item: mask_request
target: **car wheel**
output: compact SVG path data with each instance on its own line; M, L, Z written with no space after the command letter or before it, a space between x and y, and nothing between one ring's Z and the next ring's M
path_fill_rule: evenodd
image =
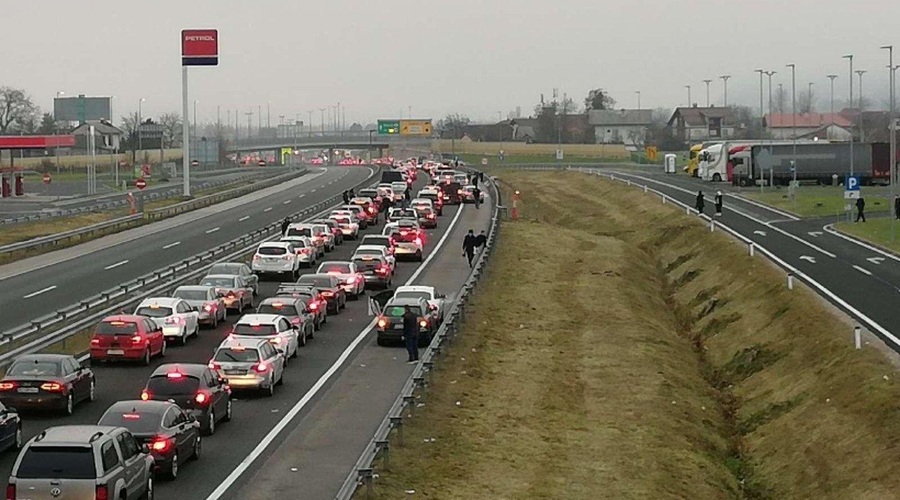
M313 333L316 328L314 327L310 329L309 330L307 334L309 339L315 338L314 337L314 333Z
M298 345L302 347L306 346L307 337L305 329L304 330L299 336ZM297 356L297 351L296 349L291 357L294 358Z
M14 449L18 450L22 448L23 442L23 437L21 424L19 424L16 429L15 439L14 444Z
M206 435L211 436L215 433L215 428L216 424L215 413L212 409L208 414L207 420L206 431Z
M162 343L159 354L159 358L160 356L161 358L166 356L167 342L166 343L165 340Z
M378 346L386 346L387 344L387 343L383 338L379 337L376 340Z
M417 251L416 254L416 259L418 262L422 262L423 260L423 256L421 251Z
M202 445L201 436L198 434L192 450L191 460L194 461L198 460L200 458L202 450Z
M227 399L226 404L226 408L225 415L222 420L226 422L230 421L232 417L232 400L230 396Z
M283 378L284 376L284 371L283 369L281 375L275 385L282 386L284 382ZM286 360L285 363L286 365Z
M73 415L74 411L74 397L71 390L67 396L65 405L64 410L65 415L69 416Z
M91 379L90 383L89 388L88 402L93 402L96 400L95 381L94 379Z
M171 464L168 475L172 480L177 479L178 473L179 471L178 456L177 452L173 455Z
M181 335L178 340L178 345L183 346L186 344L188 335L185 327Z
M218 317L218 312L216 312L213 317L212 323L210 325L213 330L217 329L218 325L219 318Z
M266 397L270 397L274 396L274 389L275 385L274 380L274 375L272 375L269 380L268 387L264 390L264 394Z
M144 355L142 359L142 364L145 366L149 366L151 357L150 349L148 346L145 350Z
M327 307L326 310L326 314L324 314L322 318L321 323L323 325L327 323L327 318L328 316L327 311Z
M193 336L195 337L199 337L200 326L198 321L195 325L194 331L193 332Z
M152 473L148 472L148 476L145 491L143 496L144 500L154 500L154 481Z

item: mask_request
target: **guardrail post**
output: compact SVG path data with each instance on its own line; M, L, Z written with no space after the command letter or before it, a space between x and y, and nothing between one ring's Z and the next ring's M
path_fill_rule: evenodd
M382 467L386 470L390 470L390 444L389 440L378 440L374 442L378 450L383 451L383 462Z
M648 186L644 185L643 187L644 193L648 193Z
M390 421L392 428L397 429L397 437L399 446L404 446L403 431L403 421L402 416L394 416L390 417Z
M749 250L749 256L753 257L755 253L755 246L754 242L749 242L748 246Z
M714 232L715 228L715 221L714 219L710 219L710 225L709 223L710 232Z
M425 380L423 376L419 375L419 376L413 378L416 389L418 389L420 393L420 399L423 403L425 400L425 390L424 392L425 384Z
M856 351L861 349L861 330L860 326L855 326L854 329L854 341Z
M793 273L789 272L787 275L787 286L789 290L793 290L793 277L794 279Z
M692 214L691 213L689 206L687 209L686 207L686 214L688 215Z
M366 499L368 500L372 498L373 492L373 470L370 468L362 468L358 470L358 474L360 478L361 478L366 490Z
M662 195L661 196L662 200L662 204L666 204L666 195L664 194Z
M403 400L406 407L408 407L411 414L413 414L415 409L415 399L413 395L409 394L410 395L403 396Z

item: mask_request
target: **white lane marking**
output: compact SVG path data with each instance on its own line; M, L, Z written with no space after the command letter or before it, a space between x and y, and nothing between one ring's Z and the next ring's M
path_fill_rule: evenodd
M215 227L217 228L213 228L206 231L206 234L210 234L216 232L220 230L220 227Z
M846 235L834 229L834 224L828 224L823 227L823 230L834 236L836 236L862 247L877 253L887 258L900 262L900 257L890 252L888 252L865 242Z
M730 193L726 193L726 195L737 199L744 202L758 207L780 215L786 218L791 221L797 221L801 219L787 212L780 210L776 208L765 205L748 198Z
M56 289L58 287L55 285L48 287L38 291L31 293L27 295L23 296L23 299L28 299Z
M743 216L757 223L768 227L787 237L792 239L817 251L832 258L836 258L836 255L793 234L787 232L775 226L768 222L763 221L745 212L726 205L725 208L726 209ZM614 172L615 175L627 176L655 183L693 196L693 192L675 185L668 184L657 180L636 175L620 172Z
M376 319L373 319L358 335L342 353L339 357L308 391L285 415L258 444L234 469L216 489L208 496L206 500L215 500L223 496L242 475L265 451L278 436L341 367L357 347L368 335L374 328ZM410 285L429 264L436 255L452 231L463 211L463 206L460 207L443 236L431 252L405 284Z
M172 248L181 244L180 240L166 245L161 248L165 249L169 249Z
M802 255L804 256L800 256L800 260L804 260L814 264L816 263L816 261L814 257L810 256Z
M806 233L812 237L816 238L822 235L823 233L820 231L811 231Z
M242 222L247 220L251 217L249 215L247 216L245 216L239 219L239 222Z
M852 267L858 271L867 275L872 276L872 273L864 268L861 267L857 265L853 265Z
M757 234L761 236L766 236L766 232L761 230L756 230L755 229L754 234Z
M297 197L299 198L303 198L305 195L306 194L301 194Z
M268 212L272 210L273 208L271 207L269 207L263 210L264 212Z
M313 189L309 192L313 193L317 191L318 190L314 188L315 189Z
M879 265L886 259L883 257L871 257L866 259L868 261L873 264L878 265Z
M130 261L129 260L125 260L105 267L104 269L106 270L110 270L121 266L126 264Z
M283 202L284 205L290 204L292 200L288 199Z

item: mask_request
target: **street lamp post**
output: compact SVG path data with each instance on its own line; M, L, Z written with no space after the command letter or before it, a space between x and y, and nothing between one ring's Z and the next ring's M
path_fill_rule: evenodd
M830 74L826 76L830 81L830 126L833 127L834 123L834 80L839 76L835 74ZM828 139L831 140L831 128L829 128Z
M60 165L59 146L56 146L55 150L56 162L56 167L57 175L61 174L60 173ZM57 99L65 95L65 91L58 91L56 94ZM56 119L54 111L54 122ZM56 122L53 124L56 125Z
M710 105L710 85L712 81L711 79L707 79L702 81L706 84L706 107L708 108Z
M690 107L692 106L691 97L691 86L689 85L685 85L686 90L687 88L688 103L688 107Z
M894 113L895 109L895 93L893 59L893 45L888 45L880 47L889 51L889 63L888 67L889 71L889 117L890 149L890 155L891 161L890 174L892 190L892 202L896 195L896 187L897 179L895 171L896 169L896 138ZM894 212L894 221L898 217ZM892 231L892 240L893 238L893 229Z
M139 100L139 107L137 128L138 136L138 150L142 152L142 132L141 128L142 120L142 104L146 99L142 97ZM137 163L136 156L133 156L133 161L135 164Z
M842 57L849 60L849 96L850 108L853 109L853 54L844 56ZM850 175L852 176L854 172L853 135L854 127L851 119L849 147L850 153Z
M271 108L271 102L267 100L267 133L271 126L271 120L270 122L271 115L271 111L270 106Z
M307 111L308 115L307 129L308 131L309 137L312 138L313 126L314 126L312 120L312 114L315 110L309 110Z
M796 180L796 173L797 169L796 162L796 139L797 141L796 132L796 91L795 64L789 64L785 67L791 68L792 82L792 132L793 150L792 154L793 158L792 162L793 180Z
M727 92L727 85L728 79L732 76L728 75L722 75L718 78L721 78L723 80L724 84L724 107L728 107Z
M198 100L194 100L193 103L193 115L192 124L193 134L196 139L197 135L197 108Z
M641 91L635 91L635 93L637 96L637 109L640 110L641 110Z
M758 70L753 71L759 73L759 100L760 114L761 124L764 116L763 93L763 75L765 71L761 69L756 69Z
M808 82L808 92L807 97L808 101L807 105L809 114L813 112L813 94L812 92L813 82Z
M778 72L775 71L766 71L765 73L768 78L768 110L769 114L772 114L772 76Z

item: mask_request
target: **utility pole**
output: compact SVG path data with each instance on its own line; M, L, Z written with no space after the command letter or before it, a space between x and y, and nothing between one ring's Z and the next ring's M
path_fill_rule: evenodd
M887 45L880 47L889 51L889 63L888 67L889 71L889 122L890 144L890 153L891 163L890 174L892 190L892 195L891 199L893 207L893 201L897 195L896 188L897 181L896 168L896 140L895 119L894 115L895 109L895 77L893 61L893 45ZM894 231L892 222L892 241L894 238ZM897 218L897 214L894 212L894 222Z
M832 128L834 124L834 80L839 76L835 74L830 74L826 77L830 80L830 124ZM828 139L831 140L831 129L829 129Z
M252 121L253 112L252 113L252 107L251 110L244 114L247 116L247 119L248 141L251 137Z
M759 73L759 98L760 114L761 124L764 117L763 96L763 75L765 71L761 69L757 69L755 72Z
M842 57L849 60L849 99L851 111L853 108L853 54L844 56ZM854 143L853 136L854 127L852 117L850 131L851 131L849 144L850 156L850 175L852 176L854 172L854 162L853 147Z
M258 105L258 110L257 114L258 120L258 124L257 137L261 137L261 125L262 121L261 120L262 116L261 111L261 105Z
M687 92L688 102L687 107L691 107L692 106L691 97L691 86L689 85L685 85L686 90L687 88Z
M862 113L863 101L863 76L868 70L856 70L855 72L859 78L859 88L858 107Z
M728 75L721 75L719 78L723 80L724 84L724 107L728 108L727 107L728 105L727 94L727 83L728 79L732 76Z
M710 85L712 81L711 79L707 79L702 81L706 84L706 107L708 108L710 105Z
M637 96L637 109L640 110L641 110L641 91L635 91L635 92Z
M785 67L791 68L792 82L792 133L793 149L792 156L793 156L792 163L793 177L796 181L797 164L796 166L796 139L797 141L796 132L796 91L795 64L789 64Z
M771 115L773 111L772 108L772 77L777 71L766 71L765 73L768 78L768 101L769 99L768 107L768 111Z
M808 102L808 109L809 113L813 113L813 91L812 93L813 82L808 82L808 96L807 94Z
M271 124L270 120L271 116L271 111L270 106L271 108L271 102L267 100L267 131L271 128Z
M321 129L322 135L324 138L325 134L325 121L324 112L329 108L325 107L324 108L320 108L321 120Z
M311 138L312 136L313 123L312 120L312 114L315 110L307 110L308 116L308 120L307 124L309 137Z

